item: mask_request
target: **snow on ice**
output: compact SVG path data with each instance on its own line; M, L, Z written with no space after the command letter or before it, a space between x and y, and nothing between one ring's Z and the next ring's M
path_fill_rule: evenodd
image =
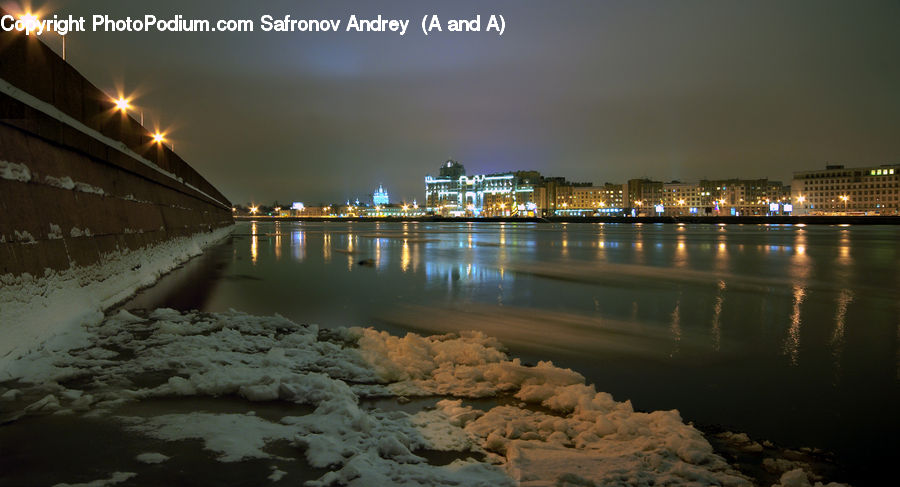
M231 232L231 226L213 231L175 239L137 251L117 251L104 256L100 263L87 266L74 266L61 272L47 271L43 276L0 274L0 379L7 377L6 365L16 357L42 343L45 350L53 349L53 342L72 340L71 334L84 334L79 324L96 322L102 319L104 310L130 296L137 290L153 283L162 275L189 258L199 254L205 246L222 238ZM51 226L51 233L59 230ZM85 233L78 229L79 236ZM77 229L72 228L73 237Z
M41 347L9 364L8 372L25 386L41 391L27 408L30 413L81 414L114 418L125 430L159 440L197 439L223 463L254 459L281 459L266 448L274 442L289 443L311 466L328 471L306 485L663 485L751 485L750 481L717 455L702 434L673 411L636 412L628 401L621 402L589 385L579 373L543 362L531 367L507 356L497 341L476 331L427 337L414 334L399 337L372 329L352 328L320 331L315 325L298 325L282 317L256 317L235 312L212 314L161 309L146 313L119 311L99 320L87 321L67 344L57 340L52 347ZM125 403L179 396L240 396L249 401L273 401L309 405L277 418L246 413L195 412L152 415L129 415L118 412ZM374 398L409 398L436 397L436 405L411 411L365 407ZM460 452L456 460L446 465L432 465L422 453L426 451ZM803 470L782 475L782 485L809 485ZM474 407L474 398L505 398L488 407ZM165 461L163 454L148 453L143 461ZM150 375L158 379L138 386L134 380ZM273 466L269 478L279 478L286 474Z

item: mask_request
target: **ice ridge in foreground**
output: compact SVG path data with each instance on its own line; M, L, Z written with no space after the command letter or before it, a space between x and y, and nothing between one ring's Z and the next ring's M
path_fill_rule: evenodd
M222 462L277 458L266 448L276 442L288 442L313 468L326 469L310 486L343 485L525 485L751 485L750 481L717 455L699 430L683 422L677 411L635 412L629 401L617 402L609 393L599 392L576 372L543 362L531 367L507 356L497 341L477 331L425 337L414 334L398 337L372 329L354 328L321 331L314 325L298 325L282 317L258 317L235 312L217 314L159 309L139 316L122 310L71 335L71 348L38 349L10 364L9 374L41 391L42 397L24 408L30 413L78 414L114 418L126 431L164 441L197 439ZM275 401L308 405L308 410L277 418L197 411L154 415L121 414L122 404L173 396L236 396L252 401ZM414 397L434 397L434 406L414 411L362 407L361 402L379 398L400 398L400 403ZM447 465L434 465L423 456L425 451L463 452ZM505 397L490 407L473 407L473 398ZM145 463L167 462L169 456L150 452L140 458ZM802 470L783 475L782 483L794 482L807 481ZM281 479L286 473L275 468L260 483ZM15 399L17 394L8 390L3 395Z

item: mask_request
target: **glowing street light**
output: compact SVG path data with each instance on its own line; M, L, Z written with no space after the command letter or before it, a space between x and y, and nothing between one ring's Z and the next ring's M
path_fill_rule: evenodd
M158 131L152 135L152 137L154 142L158 144L163 144L166 140L164 136L165 134Z
M27 12L19 16L19 19L22 23L23 28L27 35L38 29L40 24L39 18L31 12Z
M114 103L117 109L125 113L131 108L130 100L120 96L119 98L113 99L113 103Z
M250 213L252 214L256 214L258 211L258 207L256 206L251 206L250 209Z
M801 195L796 198L796 199L798 203L802 203L807 199L803 196Z

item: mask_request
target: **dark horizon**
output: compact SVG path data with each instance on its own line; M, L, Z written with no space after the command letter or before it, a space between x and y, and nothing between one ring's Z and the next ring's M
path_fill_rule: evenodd
M793 2L699 2L554 2L464 2L438 6L406 1L359 5L348 2L321 4L219 2L213 7L164 1L148 5L100 0L31 5L50 14L137 16L258 19L265 13L303 18L392 17L412 20L405 37L394 33L71 33L67 38L67 61L103 90L138 94L134 104L144 110L147 124L169 128L178 153L235 203L283 201L332 202L366 196L382 183L394 200L421 198L424 178L449 157L462 162L470 173L531 170L576 181L621 182L631 178L692 181L704 178L769 178L790 183L791 173L836 164L855 166L894 163L900 160L900 142L895 133L900 123L900 68L895 61L900 40L895 24L900 12L897 2ZM481 32L422 35L417 19L434 12L443 19L504 14L508 27L503 36ZM41 39L59 52L58 36Z

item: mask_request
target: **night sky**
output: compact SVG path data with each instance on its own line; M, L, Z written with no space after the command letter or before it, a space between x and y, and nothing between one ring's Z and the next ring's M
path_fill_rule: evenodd
M900 163L900 1L757 1L400 1L396 2L284 1L186 1L55 0L50 7L55 14L133 16L255 19L263 15L346 19L351 14L411 19L404 38L395 33L72 33L67 39L67 60L100 88L113 93L117 84L139 95L134 104L144 108L147 127L157 121L170 130L177 152L236 203L281 201L334 202L367 195L382 182L394 200L423 198L423 178L447 158L459 159L471 173L532 169L578 181L621 182L633 177L691 180L707 177L767 177L789 181L791 171L821 168L828 162L855 165ZM419 25L423 14L465 18L503 13L508 26L502 38L493 33L447 33L424 36ZM59 39L48 35L45 41L56 49Z

